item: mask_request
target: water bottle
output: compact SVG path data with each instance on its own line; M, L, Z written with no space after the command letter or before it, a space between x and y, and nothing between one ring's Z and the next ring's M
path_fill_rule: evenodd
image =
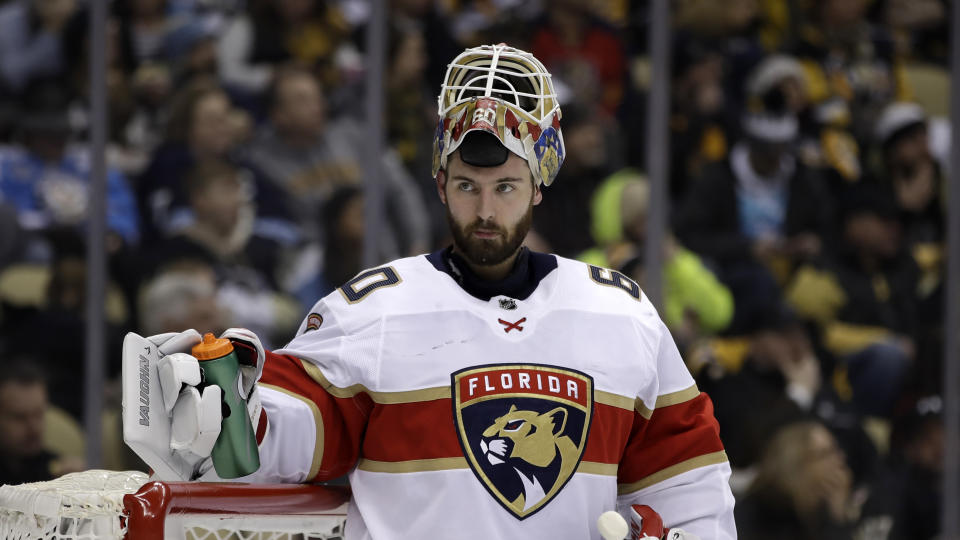
M211 454L215 470L218 476L225 479L241 477L252 473L258 469L260 464L256 437L243 399L240 392L241 377L238 358L229 339L216 338L212 333L205 333L202 342L193 347L191 353L199 361L203 383L218 385L222 389L223 399L223 420L221 426L221 432L215 443Z

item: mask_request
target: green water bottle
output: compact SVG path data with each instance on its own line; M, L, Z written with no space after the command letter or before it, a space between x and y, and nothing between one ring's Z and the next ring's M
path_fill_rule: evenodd
M206 333L203 337L203 341L192 348L191 354L199 360L203 382L221 387L223 396L224 416L221 426L221 432L214 445L211 454L215 470L218 476L225 479L241 477L252 473L260 467L259 456L255 433L247 412L246 404L240 394L240 372L238 358L229 339L217 338L211 333Z

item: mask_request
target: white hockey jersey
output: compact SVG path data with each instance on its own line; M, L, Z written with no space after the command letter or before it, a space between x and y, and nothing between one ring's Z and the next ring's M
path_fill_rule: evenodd
M317 303L287 347L269 354L259 388L269 423L261 447L261 469L249 479L260 481L303 482L329 479L348 473L353 494L347 522L347 539L401 540L433 538L475 540L554 539L600 539L595 522L603 511L645 503L661 514L667 527L680 527L708 539L735 538L733 499L727 483L730 472L708 396L698 391L668 331L639 287L621 274L552 255L524 254L537 269L524 299L497 295L484 300L468 294L445 265L443 253L402 259L362 273Z

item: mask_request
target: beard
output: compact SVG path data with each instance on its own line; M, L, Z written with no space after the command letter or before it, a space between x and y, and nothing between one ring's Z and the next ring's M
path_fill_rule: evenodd
M502 263L518 251L531 228L533 204L531 204L522 218L512 229L508 229L492 221L484 221L479 219L467 225L462 225L457 222L447 206L447 219L451 229L455 247L469 263L478 266L492 266ZM474 237L472 232L479 230L499 233L496 237L488 239Z

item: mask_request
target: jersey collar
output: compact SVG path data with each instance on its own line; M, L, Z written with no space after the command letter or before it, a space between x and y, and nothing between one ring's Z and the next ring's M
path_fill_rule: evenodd
M453 252L452 246L425 256L436 269L449 275L469 294L481 300L487 301L496 296L505 296L521 300L528 298L536 289L541 281L557 267L557 261L555 255L534 252L525 247L522 248L509 275L502 280L492 281L484 280L475 274L460 255Z

